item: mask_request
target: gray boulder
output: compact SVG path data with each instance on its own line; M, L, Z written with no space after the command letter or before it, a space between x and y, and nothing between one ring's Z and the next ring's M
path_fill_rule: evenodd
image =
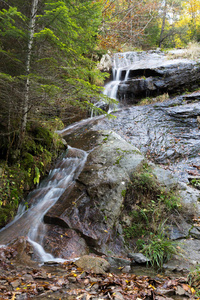
M84 271L91 272L91 271L96 274L106 274L110 269L110 265L104 258L98 257L94 257L89 255L85 255L75 261L75 265L78 267L83 269Z
M89 247L103 254L107 254L124 255L125 248L122 236L117 234L119 223L119 218L123 209L123 203L124 199L123 194L130 180L132 174L143 162L144 158L136 147L128 143L118 135L111 131L103 131L97 139L94 147L90 152L84 168L71 190L67 189L57 202L45 215L44 220L47 223L60 225L75 230L81 237L85 239Z
M150 262L150 259L149 259L141 253L129 253L128 256L132 261L132 264L136 264L134 263L141 264L146 264Z
M112 68L112 59L110 53L106 53L108 54L103 55L98 65L97 64L97 68L101 71L108 72L110 72Z

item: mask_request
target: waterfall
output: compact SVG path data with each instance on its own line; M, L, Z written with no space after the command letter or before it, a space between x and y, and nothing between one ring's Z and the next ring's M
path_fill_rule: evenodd
M118 99L117 93L119 84L124 82L128 80L129 78L130 68L134 61L135 62L138 58L138 57L135 52L128 52L124 53L118 53L114 54L113 59L113 65L112 72L113 80L107 84L105 86L104 95L105 95L116 100ZM122 72L125 73L124 79L122 79Z
M43 248L43 238L45 234L45 225L43 221L44 216L49 209L55 204L66 189L71 187L75 182L84 166L87 158L87 154L85 151L69 147L66 154L57 164L54 170L51 170L48 177L42 181L38 188L29 194L27 201L31 207L27 210L20 206L19 212L15 219L6 226L0 230L0 246L7 244L19 237L25 236L33 246L40 260L40 261L59 260L50 254L45 252ZM113 58L113 80L105 86L104 94L111 98L116 99L119 85L130 79L130 71L140 62L140 66L148 66L147 61L144 61L144 55L134 52L127 52L125 53L116 53ZM86 119L71 125L69 127L57 132L62 136L69 134L86 125L91 124L106 117L103 115L92 118ZM157 60L159 64L162 58L157 54ZM149 65L151 61L148 57Z
M61 259L53 257L50 253L46 253L43 247L43 239L45 232L45 225L43 221L44 216L49 209L54 205L66 189L72 187L75 183L75 182L83 168L87 159L87 152L79 149L68 147L68 148L62 159L57 163L54 169L49 172L49 176L40 183L39 187L30 193L27 200L31 205L28 210L20 209L20 213L16 216L14 220L5 227L0 230L0 244L6 244L20 236L27 236L30 243L32 244L37 256L41 262L48 261L62 261Z
M114 99L119 100L118 94L118 90L119 86L124 84L129 80L133 78L130 75L130 71L133 70L137 70L139 69L144 70L144 69L162 65L166 59L164 55L165 54L158 51L150 51L148 52L135 52L115 53L113 56L113 61L112 74L113 80L111 81L107 84L105 86L104 94L109 97Z

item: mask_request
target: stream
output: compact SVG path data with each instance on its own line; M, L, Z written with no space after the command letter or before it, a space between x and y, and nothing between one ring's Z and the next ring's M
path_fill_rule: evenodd
M27 211L24 205L19 211L15 219L0 231L0 244L7 244L11 241L23 236L27 236L29 241L34 247L36 259L42 263L43 262L52 261L63 262L63 259L53 257L50 253L45 252L42 246L43 244L43 239L45 235L45 225L43 221L43 218L45 214L56 202L66 189L71 189L84 166L87 156L86 152L69 146L66 151L53 169L49 172L49 176L40 183L39 187L30 193L27 200L30 207Z
M149 160L171 171L178 179L183 184L188 184L190 175L200 177L200 133L197 122L197 118L200 114L200 105L199 103L200 95L199 91L192 94L180 96L158 103L141 106L123 106L122 102L118 111L111 112L116 118L109 119L102 115L87 119L71 125L63 130L59 131L60 135L65 136L85 128L93 130L112 130L116 132L127 141L138 148ZM46 213L57 201L66 189L71 189L83 168L87 158L88 152L75 148L69 148L45 180L41 182L38 188L29 194L27 201L30 207L27 211L24 207L18 214L13 221L0 231L0 244L3 245L7 244L21 236L27 236L29 241L34 246L36 259L41 262L50 261L58 261L61 259L53 257L51 253L46 253L43 248L43 239L45 235L45 225L42 219ZM105 86L104 94L114 99L118 99L118 85L129 80L130 68L140 67L148 62L149 68L153 63L158 65L165 60L161 55L154 54L150 57L148 56L145 61L137 54L131 52L125 55L115 55L113 65L113 80Z

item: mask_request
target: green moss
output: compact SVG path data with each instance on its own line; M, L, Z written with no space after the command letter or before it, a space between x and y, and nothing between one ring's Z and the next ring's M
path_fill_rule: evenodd
M122 190L121 194L123 198L124 197L126 196L126 189Z
M22 154L27 152L33 155L35 155L37 151L37 146L32 136L30 135L29 137L28 134L25 138L23 143L22 146L21 150Z
M35 128L34 133L34 139L36 143L38 143L43 146L47 149L50 150L52 146L53 142L53 135L50 130L46 129L48 128L38 126L38 127Z
M15 213L14 209L13 211L13 206L12 208L10 205L5 207L0 207L0 228L2 227L12 219Z
M24 180L24 174L21 170L19 166L14 166L12 169L7 166L6 166L3 173L0 177L0 225L1 227L5 225L6 223L12 219L16 212L19 204L22 198L23 198Z
M24 157L21 163L22 166L25 170L32 167L34 163L34 158L32 154L31 156L31 154L27 152L27 153L24 154Z

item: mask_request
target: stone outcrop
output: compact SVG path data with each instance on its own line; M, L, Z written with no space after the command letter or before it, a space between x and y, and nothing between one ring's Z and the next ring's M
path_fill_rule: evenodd
M167 63L169 64L164 63L161 66L148 68L144 67L140 69L130 69L129 74L129 80L120 82L118 89L118 95L119 99L126 99L127 102L132 103L138 102L138 98L152 96L168 92L169 94L182 92L186 89L192 89L198 87L200 74L200 68L198 64L193 61L189 61L185 60L181 61L179 60L175 60L172 62Z
M105 274L109 271L111 266L110 266L109 262L108 262L103 258L99 257L95 257L88 255L84 255L76 261L75 262L76 266L83 269L84 270L88 272L92 272L91 271L96 274Z
M100 71L106 72L110 72L112 67L112 61L110 53L111 54L109 51L107 54L103 55L98 65L97 66Z
M98 253L106 254L110 253L117 254L123 254L125 250L123 240L117 233L119 229L119 219L123 206L123 191L125 191L132 174L142 163L144 158L137 148L128 143L115 133L107 131L101 134L97 139L96 144L88 156L87 163L78 178L75 185L70 192L67 189L57 202L46 214L44 219L46 223L60 225L75 231L86 241L88 246ZM70 254L63 251L60 256L69 258Z
M155 51L151 51L118 53L114 54L112 58L108 59L107 55L107 59L110 63L105 66L102 63L102 70L108 70L111 74L111 68L110 64L112 63L113 71L113 84L116 79L117 91L116 97L120 101L126 101L127 103L134 104L138 102L141 98L145 98L151 96L156 96L164 93L168 93L170 94L184 92L186 89L191 90L198 87L200 80L200 69L198 61L190 60L184 58L174 59L170 59L166 53L157 50Z
M69 259L88 254L91 251L97 254L110 256L121 255L126 258L130 250L126 249L123 238L123 231L119 222L122 213L126 213L123 208L124 203L124 199L123 195L131 179L132 175L145 161L139 150L135 147L128 143L113 131L100 131L77 134L72 141L70 135L67 139L72 146L77 145L79 139L79 145L86 147L89 152L88 158L84 168L77 180L75 186L69 191L67 189L57 202L46 214L44 219L47 224L47 234L45 238L45 250L56 256ZM185 184L179 184L178 179L174 177L170 171L157 166L150 162L149 164L156 179L159 184L168 191L179 189L183 204L189 207L195 205L198 211L197 202L198 204L199 192L194 194L195 190ZM173 240L177 240L186 241L191 238L199 239L200 233L199 228L195 228L180 218L176 225L169 227L168 232ZM191 261L187 261L187 264L182 264L186 269L186 265L191 265ZM86 136L90 139L91 144L87 143ZM113 265L113 258L108 261Z

